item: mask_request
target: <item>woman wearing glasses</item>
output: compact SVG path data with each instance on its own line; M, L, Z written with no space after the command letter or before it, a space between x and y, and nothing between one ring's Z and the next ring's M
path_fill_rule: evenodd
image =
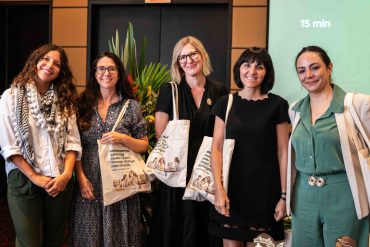
M227 90L223 84L211 80L207 77L211 72L211 66L209 57L202 43L195 37L187 36L178 41L174 48L173 52L171 69L172 81L178 84L179 100L179 118L191 120L189 138L187 176L187 182L189 181L195 159L204 136L207 135L212 135L214 122L210 115L213 106L220 96L227 94ZM148 246L158 246L163 247L184 246L188 247L199 246L216 246L211 240L207 231L209 214L209 202L199 202L188 200L182 200L184 193L184 188L177 188L169 187L160 182L157 192L157 204L155 210L147 243ZM168 82L161 87L156 109L155 122L156 134L159 139L167 124L173 117L172 110L171 86Z
M141 107L133 98L133 92L122 63L116 55L108 52L102 52L93 62L89 80L79 102L79 112L78 124L80 131L83 150L81 161L76 163L76 175L79 185L75 191L73 209L70 230L70 245L75 246L87 246L91 247L108 246L140 246L141 241L140 228L140 204L138 194L108 206L103 206L101 174L99 164L97 139L100 139L102 144L122 144L139 153L146 151L148 146L146 123L141 113ZM125 115L115 130L111 131L122 108L126 101L130 101Z

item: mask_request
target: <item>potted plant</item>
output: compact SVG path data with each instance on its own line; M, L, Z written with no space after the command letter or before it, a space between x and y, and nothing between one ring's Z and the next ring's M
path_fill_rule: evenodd
M121 58L125 69L128 74L128 78L134 89L134 95L141 104L142 108L142 113L148 124L148 131L149 147L146 156L147 157L154 147L156 142L154 122L155 118L154 117L156 103L160 86L164 83L169 82L171 78L169 69L167 69L167 65L163 65L159 63L150 63L149 65L145 64L146 44L146 37L144 37L141 46L139 56L137 54L136 41L134 37L133 25L129 21L124 47L120 42L119 33L117 29L115 36L108 40L109 50Z

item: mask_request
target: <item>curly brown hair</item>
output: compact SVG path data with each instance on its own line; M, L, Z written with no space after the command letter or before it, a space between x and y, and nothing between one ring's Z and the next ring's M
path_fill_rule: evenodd
M54 86L58 99L57 104L62 114L67 117L77 112L77 107L78 93L75 85L73 81L73 76L68 64L68 59L64 49L54 44L45 44L33 51L28 58L22 70L14 79L11 85L15 87L20 87L24 86L29 83L33 83L37 75L37 63L50 51L58 51L60 55L61 64L59 76L52 82Z
M91 66L89 77L85 90L81 95L78 105L78 125L80 130L86 130L90 128L91 124L91 117L95 112L94 108L97 106L98 100L102 98L100 91L100 87L95 76L97 64L101 58L107 57L113 60L118 70L118 80L116 84L116 90L117 94L123 98L134 99L132 86L129 81L125 70L122 62L119 57L114 54L106 51L101 53L96 57Z

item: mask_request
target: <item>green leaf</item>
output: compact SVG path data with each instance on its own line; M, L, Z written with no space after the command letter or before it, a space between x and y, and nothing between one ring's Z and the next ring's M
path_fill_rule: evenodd
M144 69L145 65L145 58L147 45L147 41L146 36L144 36L142 42L140 51L140 55L138 69L139 73Z
M134 96L141 103L143 116L145 119L149 119L153 118L155 112L155 108L157 100L159 87L164 83L168 82L171 78L169 69L167 69L167 65L162 65L159 63L153 63L145 64L145 59L147 47L147 40L145 35L141 43L139 54L137 54L137 50L136 41L134 37L133 23L129 22L126 34L124 46L121 44L118 30L116 30L115 37L113 36L108 41L109 50L119 56L123 63L127 73L131 75L134 82L134 86L138 88ZM148 122L148 131L149 144L148 153L150 153L156 142L154 122Z

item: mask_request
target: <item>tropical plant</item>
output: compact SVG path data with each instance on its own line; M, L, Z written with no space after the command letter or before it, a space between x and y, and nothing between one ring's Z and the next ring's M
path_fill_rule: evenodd
M120 41L119 33L117 29L115 36L108 41L109 50L119 56L123 63L130 82L133 85L135 98L141 103L143 116L148 123L148 130L149 146L147 154L151 152L156 142L154 120L155 107L158 95L159 87L170 80L170 71L167 67L167 65L163 65L159 63L151 63L148 65L145 64L145 59L147 43L146 37L143 38L140 50L139 57L137 55L136 41L134 37L134 32L132 23L129 21L124 48Z
M289 217L285 217L283 220L283 222L284 230L292 229L291 228L291 216L287 216Z

